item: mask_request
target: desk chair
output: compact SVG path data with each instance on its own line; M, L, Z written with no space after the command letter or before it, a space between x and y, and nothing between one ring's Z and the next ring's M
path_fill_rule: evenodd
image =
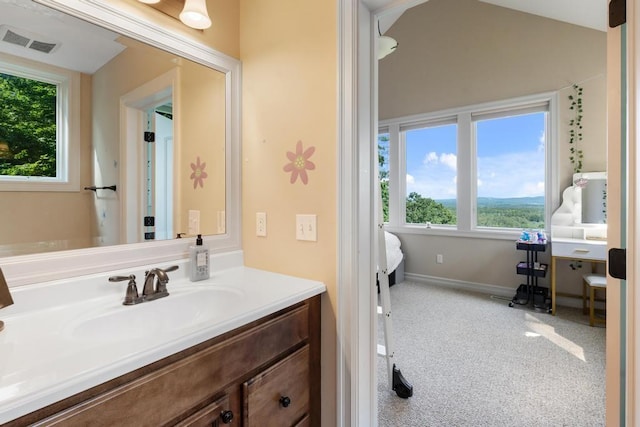
M597 323L606 323L606 319L597 317L595 315L595 294L597 290L604 290L606 295L606 276L603 274L590 273L592 274L583 274L583 313L587 315L587 293L589 294L588 299L588 309L590 326L593 326Z

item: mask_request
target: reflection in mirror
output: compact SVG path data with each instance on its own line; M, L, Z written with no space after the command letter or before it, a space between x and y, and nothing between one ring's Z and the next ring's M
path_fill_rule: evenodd
M574 182L580 188L581 198L581 218L580 223L585 224L606 224L607 220L606 216L607 198L607 181L605 172L592 172L588 173L574 174Z
M50 75L66 76L72 83L67 95L58 88L57 102L68 101L69 114L57 107L55 138L48 145L56 148L46 156L60 159L69 154L68 170L77 174L75 187L52 190L47 188L35 167L35 175L0 180L0 256L4 256L174 238L178 234L221 234L226 232L225 180L226 172L226 75L221 72L26 0L0 1L0 76L28 77L40 82ZM0 129L0 165L16 162L27 155ZM116 186L118 190L83 190L84 186ZM30 162L35 165L45 158L36 156ZM67 172L57 165L60 177ZM7 97L1 101L4 106L11 102Z

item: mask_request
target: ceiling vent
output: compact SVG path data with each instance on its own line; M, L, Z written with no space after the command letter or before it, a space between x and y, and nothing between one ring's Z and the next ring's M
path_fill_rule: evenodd
M60 43L49 38L41 35L7 25L0 25L0 41L43 53L48 54L52 53L58 49L60 45Z

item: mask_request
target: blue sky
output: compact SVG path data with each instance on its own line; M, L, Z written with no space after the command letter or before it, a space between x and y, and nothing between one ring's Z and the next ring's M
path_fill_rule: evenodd
M544 113L530 114L482 121L477 124L478 152L478 197L515 197L544 196ZM456 140L456 125L445 125L425 129L409 131L406 135L407 159L407 194L413 191L435 199L456 198L457 165Z

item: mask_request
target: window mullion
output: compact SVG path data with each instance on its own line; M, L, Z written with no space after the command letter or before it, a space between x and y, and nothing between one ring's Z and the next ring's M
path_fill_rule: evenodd
M475 173L475 163L474 158L475 146L472 141L472 122L470 113L461 113L458 115L457 168L457 219L458 229L466 231L471 230L475 213L475 209L474 196L476 192L476 184L474 179Z
M399 123L389 125L389 174L390 178L389 185L389 219L390 225L398 226L405 224L405 209L406 197L404 197L406 190L406 163L404 160L405 153L404 144L404 138L402 138L399 129ZM404 181L401 177L405 176Z

